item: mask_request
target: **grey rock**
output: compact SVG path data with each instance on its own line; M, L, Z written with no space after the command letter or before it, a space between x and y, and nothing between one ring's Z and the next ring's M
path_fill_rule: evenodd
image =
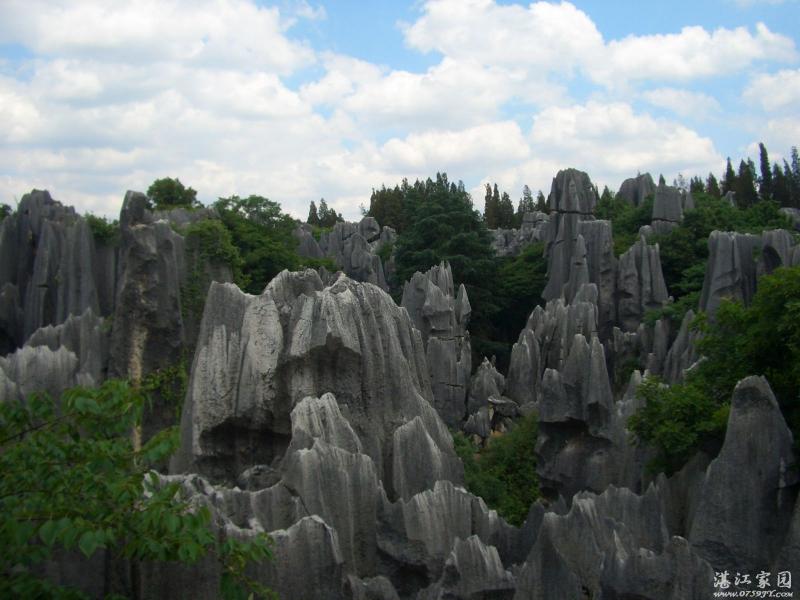
M310 225L304 224L300 224L293 232L294 237L298 240L298 246L297 251L300 256L312 258L322 258L324 255L317 241L313 236Z
M518 578L517 599L542 598L621 597L662 599L667 598L705 598L713 589L713 573L708 564L697 557L682 538L669 537L661 515L658 494L652 487L644 495L638 496L624 488L609 487L602 495L583 493L574 497L571 510L565 515L550 513L544 515L537 540Z
M798 481L794 470L793 439L767 381L763 377L751 376L738 383L733 394L725 441L719 454L708 467L700 494L700 500L691 528L689 538L694 549L718 570L729 569L750 572L769 567L789 526L793 505L793 497L788 488Z
M471 380L468 402L468 410L471 414L486 405L490 397L499 397L505 386L505 378L495 368L495 367L488 359L484 358L483 362L479 366Z
M669 299L661 266L658 245L648 245L642 236L630 249L620 256L618 268L617 292L618 296L618 320L623 331L636 331L646 311L652 309L660 308Z
M419 416L424 431L441 453L443 464L452 464L455 457L449 432L430 404L432 397L421 337L414 329L407 312L396 306L387 294L371 284L360 284L341 275L334 285L325 288L314 270L295 273L283 272L274 279L260 296L246 295L232 285L211 284L181 422L181 448L171 464L175 472L196 471L227 482L253 464L272 464L284 457L292 435L291 412L305 397L333 393L341 413L359 439L363 452L373 460L377 475L390 496L397 497L392 475L398 460L417 466L415 453L394 457L395 430ZM317 411L338 433L329 437L353 450L355 441L331 408ZM447 475L457 482L463 477L459 469ZM303 425L306 430L319 431L317 426Z
M439 581L417 595L419 600L433 600L458 599L469 600L482 598L511 599L514 593L515 583L513 575L504 568L496 548L484 544L478 536L474 535L465 540L457 539L450 554L445 562L443 574Z
M753 255L761 249L762 243L760 236L728 232L713 231L708 238L709 256L699 306L700 310L713 316L723 298L733 298L749 303L755 293L756 285L756 263Z
M800 209L796 208L784 207L778 210L787 217L793 222L795 230L800 230Z
M379 225L373 217L365 217L360 224L343 222L336 223L331 231L322 234L318 245L323 256L331 257L339 268L356 281L372 283L388 291L383 262L376 252L380 243L381 230ZM314 253L316 249L312 247L306 251ZM311 242L306 240L307 245L311 246Z
M655 233L667 233L681 222L683 218L683 206L685 202L683 191L678 188L661 184L656 189L653 207L652 218L652 226Z
M691 329L691 324L695 317L695 313L690 309L684 316L677 336L673 342L666 357L662 374L664 380L670 383L676 383L682 381L686 370L695 363L698 357L695 346L696 341L699 334Z
M656 187L651 175L647 173L637 175L637 177L627 179L622 183L617 195L629 203L635 206L639 206L644 201L646 197L655 195Z
M404 286L401 304L422 336L433 395L433 404L446 424L454 428L465 419L467 411L467 398L471 369L471 346L467 329L471 308L463 283L455 294L452 272L449 264L443 263L433 267L425 273L416 272Z
M547 213L537 211L524 213L520 228L490 230L492 237L492 247L497 255L502 257L519 255L525 247L533 243L544 241L547 232L549 217Z
M390 580L383 576L379 576L362 580L352 575L348 575L345 585L345 597L355 600L401 600Z

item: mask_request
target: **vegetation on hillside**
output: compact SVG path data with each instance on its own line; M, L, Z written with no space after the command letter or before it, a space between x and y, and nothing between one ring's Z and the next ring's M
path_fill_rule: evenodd
M225 598L239 597L247 588L265 597L272 594L245 575L245 565L270 558L270 540L265 533L246 541L231 538L221 543L210 527L209 509L192 507L176 483L163 484L150 468L163 462L177 447L178 437L175 428L160 432L139 448L132 442L131 433L140 424L146 398L140 391L119 380L108 380L96 389L75 388L64 393L58 402L42 394L32 395L25 403L0 402L0 545L0 597L26 598L63 596L81 597L77 591L60 589L41 577L41 564L58 556L65 550L78 551L87 557L104 548L118 558L136 561L177 561L191 565L210 553L220 561L223 575L221 592Z
M796 438L800 436L800 271L799 267L776 269L772 274L761 277L752 303L746 307L739 302L723 301L712 320L700 315L694 325L703 335L697 343L698 352L705 358L688 373L685 383L662 387L656 379L645 380L637 392L646 403L631 419L629 425L636 438L654 447L659 454L650 466L651 470L670 473L680 468L699 448L711 448L723 438L727 417L727 411L733 389L738 381L749 375L763 375L769 381L785 417Z
M535 448L538 427L535 415L530 415L519 420L511 431L505 434L492 437L484 448L479 449L472 440L461 432L453 433L455 450L464 463L466 488L472 493L483 498L489 508L493 508L510 523L519 526L524 522L531 505L539 496L538 477L536 473Z

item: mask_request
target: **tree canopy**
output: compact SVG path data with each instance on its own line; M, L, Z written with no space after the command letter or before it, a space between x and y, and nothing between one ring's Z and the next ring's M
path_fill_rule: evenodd
M264 560L270 557L270 539L264 534L245 542L230 539L222 544L209 527L211 513L205 508L195 510L183 496L178 483L163 483L151 469L162 462L177 448L178 438L175 428L158 433L140 448L132 443L131 431L140 424L146 397L138 390L119 380L108 380L98 389L75 388L64 393L58 403L44 394L35 394L25 402L0 402L0 554L0 596L24 598L80 595L75 591L69 593L40 578L38 566L61 550L77 550L89 558L99 549L108 549L117 557L138 561L178 561L190 564L211 553L220 560L223 574L221 593L226 597L236 597L244 585L263 595L270 593L246 577L244 569L247 562Z
M186 208L195 208L201 206L196 197L197 193L193 188L184 186L178 178L173 179L169 177L155 180L150 186L147 191L147 196L151 199L156 210L164 210L181 207Z

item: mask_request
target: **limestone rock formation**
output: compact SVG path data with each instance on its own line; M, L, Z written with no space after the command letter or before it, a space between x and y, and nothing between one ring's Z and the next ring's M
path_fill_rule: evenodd
M761 235L714 231L710 234L708 241L709 254L699 306L701 310L713 315L723 298L737 299L748 305L756 291L758 275L770 272L780 266L793 266L798 259L797 245L790 233L784 230L763 231Z
M542 212L536 211L524 213L520 228L490 230L492 237L492 246L497 256L517 256L528 245L535 242L543 241L548 226L549 214Z
M409 495L420 491L414 487L433 484L434 473L443 478L461 481L460 463L454 455L450 434L431 405L432 395L421 339L406 311L396 306L387 294L371 284L359 284L342 275L332 286L324 287L316 271L308 270L296 273L283 272L274 279L260 296L249 296L231 285L211 284L182 419L182 448L172 467L180 471L196 471L227 482L254 464L272 464L284 455L292 435L291 414L303 398L331 392L375 467L377 476L391 496ZM414 471L420 462L438 461L442 468L422 471L414 481L400 475Z
M406 309L415 327L421 332L433 395L433 405L448 426L455 427L466 417L467 408L466 403L471 371L471 347L467 330L471 309L465 286L461 285L455 294L452 272L449 264L443 263L424 273L416 272L404 286L401 306Z
M617 283L618 305L618 320L623 331L636 331L646 311L662 307L668 298L668 294L661 267L658 245L648 245L642 236L627 252L620 256L618 267Z
M34 190L23 196L16 212L0 223L0 348L9 351L21 346L32 333L41 327L63 323L69 315L81 315L87 308L100 315L97 283L94 278L96 262L93 237L87 222L72 209L54 200L47 191Z
M667 233L679 224L683 219L683 213L685 201L685 194L681 189L661 183L656 189L653 206L652 217L652 227L654 232L660 234Z
M626 179L622 184L616 195L634 206L638 206L649 196L655 195L656 187L651 175L647 173L637 175L637 177Z
M770 387L763 377L752 376L740 381L734 389L725 441L719 454L708 467L699 496L700 500L691 527L689 539L696 551L718 570L730 569L745 572L753 572L770 567L790 524L794 498L789 488L797 482L793 450L793 437L786 424Z
M318 243L313 236L310 226L301 223L293 233L299 244L298 253L302 256L314 258L330 257L343 272L356 281L372 283L388 291L386 270L389 265L384 265L378 253L381 247L394 244L396 234L391 227L381 227L374 217L364 217L359 223L343 222L336 223L331 231L322 233Z
M713 590L713 572L709 565L697 556L682 537L669 537L661 514L658 496L653 487L640 497L624 488L609 487L603 494L580 493L576 496L568 514L545 513L536 542L519 576L515 600L562 598L605 597L660 599L699 599L708 597Z

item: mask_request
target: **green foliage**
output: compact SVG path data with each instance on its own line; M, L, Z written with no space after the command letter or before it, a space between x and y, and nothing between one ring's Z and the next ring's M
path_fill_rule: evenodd
M398 233L402 233L405 228L404 213L404 207L405 193L408 188L408 183L405 179L401 186L397 185L393 188L386 188L384 184L379 190L373 189L370 199L369 209L367 215L375 218L381 226L388 226L394 228Z
M0 551L0 597L80 596L59 589L38 577L39 566L59 549L76 550L90 558L98 549L108 549L117 556L136 561L175 561L193 563L210 552L218 557L231 588L249 584L243 569L246 561L267 559L270 555L269 540L264 534L247 543L231 540L221 543L209 528L210 514L207 508L194 509L182 493L178 483L164 483L149 469L165 460L177 447L178 437L175 428L156 434L141 448L133 447L130 432L140 425L145 399L143 393L122 381L108 380L98 389L75 388L64 393L59 404L44 395L34 395L25 402L0 402Z
M8 204L0 203L0 222L13 213L12 209Z
M637 395L646 404L629 419L629 428L637 439L655 448L658 456L647 466L651 473L663 472L670 474L681 468L697 450L702 442L707 442L709 437L719 440L723 437L727 418L728 405L718 403L704 392L703 387L690 383L666 386L654 377L644 378L637 391Z
M726 409L736 383L748 375L763 375L768 379L786 419L796 438L800 431L800 267L777 269L759 280L758 289L749 308L737 302L725 301L718 308L713 321L700 314L693 325L703 334L697 343L698 352L705 358L687 376L685 383L665 388L652 384L640 388L640 396L648 402L629 422L637 438L656 447L660 453L653 469L671 471L677 469L702 445L718 441L724 429Z
M110 245L117 245L119 241L120 233L118 220L110 221L104 217L99 217L87 212L84 216L92 233L95 242Z
M214 205L220 217L221 221L230 233L233 245L238 249L241 257L241 272L236 284L249 293L260 294L271 279L284 269L295 270L307 263L306 259L302 259L296 254L297 242L292 233L297 224L290 216L282 212L279 204L260 196L250 196L243 199L237 196L219 199Z
M542 302L541 294L546 284L547 262L544 256L544 243L534 243L525 247L517 257L496 258L496 283L487 304L493 309L480 323L470 325L475 365L484 356L496 356L497 367L502 371L506 370L510 361L510 351L533 308ZM478 301L470 296L474 311Z
M519 420L511 431L503 435L491 438L486 447L479 450L472 441L461 432L455 433L453 437L456 451L464 464L466 487L470 492L483 498L489 507L494 509L510 523L517 526L522 525L532 504L539 496L539 485L534 454L537 436L538 425L534 414Z
M196 197L197 193L193 188L184 186L178 178L162 178L154 181L147 190L147 195L153 202L156 210L167 210L180 207L185 208L195 208L201 206Z
M328 207L324 198L321 198L318 213L319 226L327 228L331 228L338 222L342 222L343 219L341 214L336 213L335 209Z
M613 233L615 254L619 256L630 248L637 240L640 227L650 224L653 204L653 196L647 196L639 206L634 206L619 196L612 197L608 194L603 194L595 209L595 213L598 219L604 219L611 220Z
M380 245L377 254L381 259L381 260L384 265L390 260L394 247L394 243L384 243Z
M765 229L782 228L791 229L791 222L779 212L779 206L776 202L763 200L743 209L734 207L724 200L702 193L694 194L695 209L686 212L682 223L667 234L653 237L648 241L659 244L662 269L669 292L676 300L674 316L682 316L690 306L685 296L693 296L698 299L702 286L708 253L708 237L713 230L734 231L745 233L759 233Z

